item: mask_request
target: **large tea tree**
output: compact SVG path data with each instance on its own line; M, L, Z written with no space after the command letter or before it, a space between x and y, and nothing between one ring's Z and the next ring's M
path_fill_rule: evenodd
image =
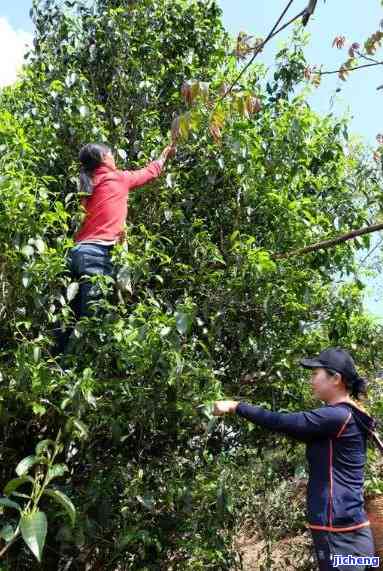
M251 433L225 429L209 420L209 401L224 395L247 399L278 409L298 410L313 403L295 365L299 356L336 343L351 349L365 370L379 366L380 332L364 314L361 299L363 284L355 277L354 251L367 243L344 244L335 249L286 260L273 256L367 223L378 211L380 187L376 171L363 160L363 150L348 142L347 125L331 117L319 117L309 107L299 89L305 67L300 32L295 33L290 47L279 52L272 80L267 81L263 67L252 68L238 88L249 97L257 96L262 111L250 115L243 106L216 105L223 84L237 75L237 65L215 2L184 0L100 0L86 5L79 2L34 2L35 40L21 80L0 95L0 161L1 313L1 482L7 483L21 457L32 453L38 439L55 436L62 427L68 471L60 486L78 510L75 528L48 503L45 507L49 523L42 568L62 568L70 560L77 569L231 569L235 560L231 534L246 512L242 493L249 486L248 498L270 485L270 474L277 479L294 473L297 459L286 454L278 465L251 455L246 446L262 448L280 441L258 429ZM74 321L69 305L78 288L66 271L65 259L81 216L76 184L78 147L89 141L107 141L114 147L121 168L141 167L169 141L171 121L183 112L188 113L177 155L160 181L131 195L127 246L116 248L115 261L119 269L117 288L105 280L98 285L106 291L98 313L76 325L70 357L64 362L50 357L55 329ZM197 80L204 85L205 100L189 108L180 93L185 80ZM14 545L7 552L10 569L33 569L33 555ZM213 109L221 116L220 137L213 138L209 126ZM250 462L257 477L246 484ZM5 516L12 525L12 512L5 507ZM347 274L347 286L337 284Z

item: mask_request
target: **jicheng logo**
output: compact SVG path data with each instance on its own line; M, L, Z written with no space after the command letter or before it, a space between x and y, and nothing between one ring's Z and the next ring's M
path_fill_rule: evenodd
M371 557L367 556L340 555L339 555L333 554L335 555L331 555L332 564L334 568L335 568L341 565L367 565L373 567L379 567L379 557L375 556Z

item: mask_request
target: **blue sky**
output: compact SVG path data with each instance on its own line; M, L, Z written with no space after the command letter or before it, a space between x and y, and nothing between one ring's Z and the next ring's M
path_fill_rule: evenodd
M362 43L373 32L378 29L380 23L383 19L383 10L380 0L318 0L316 12L307 29L312 36L306 51L307 58L310 64L324 64L326 69L337 69L345 60L347 56L346 50L337 50L331 47L335 36L344 35L349 43L356 42ZM352 131L357 134L368 144L374 146L376 135L383 130L383 121L381 112L383 101L383 90L377 92L376 88L383 83L383 66L354 72L345 84L334 75L325 78L320 87L310 98L310 102L314 109L321 113L350 114ZM223 12L223 19L226 27L233 36L241 30L257 37L264 37L268 32L287 3L287 0L218 0ZM15 31L33 32L29 14L32 0L2 0L0 6L0 20L4 17ZM367 299L367 307L373 313L383 319L383 302L379 301L382 294L383 282L378 278L368 282L371 291ZM274 55L280 44L288 38L289 31L275 38L260 56L260 60L268 65L272 65ZM305 7L309 0L294 0L287 17L293 16ZM0 38L0 48L4 51ZM337 88L341 88L340 92L336 93Z
M363 43L367 36L376 30L383 17L383 10L379 0L326 0L318 0L316 12L307 29L312 37L306 52L308 61L313 64L325 64L327 69L336 69L347 57L347 51L332 49L332 42L335 36L344 35L351 43L355 41ZM332 109L340 114L349 107L354 117L352 123L353 130L359 133L371 144L375 144L375 139L379 126L379 111L383 103L383 91L376 91L376 87L383 83L383 68L378 67L372 69L357 71L345 83L338 79L336 75L326 78L319 89L311 100L313 106L320 112L329 112L331 98L335 93L336 88L341 87L342 91L336 95L337 101ZM236 33L241 30L263 37L269 31L286 4L286 0L219 0L223 10L225 26L232 32ZM272 42L262 55L262 60L271 65L273 56L280 42L288 38L289 32L287 31ZM295 0L287 15L294 16L306 6L308 0Z
M345 60L346 52L337 50L331 47L333 38L339 34L344 35L350 42L357 41L361 43L371 33L377 29L383 17L383 10L379 0L326 0L318 0L315 17L310 22L308 29L311 34L311 40L307 50L307 56L310 63L315 64L323 63L328 65L328 69L335 69ZM313 106L320 112L327 112L330 107L330 101L338 86L343 90L337 95L333 111L340 114L349 108L353 116L352 124L353 130L361 135L365 141L374 144L376 135L383 126L379 124L379 110L383 102L383 91L376 91L376 87L383 83L383 68L379 67L355 72L345 84L334 75L327 78L311 100ZM226 28L234 35L242 30L262 37L268 32L286 4L286 0L217 0L223 10L223 17ZM32 25L29 19L31 0L2 0L0 7L0 17L5 17L13 28L32 32ZM275 39L261 55L262 61L272 65L273 56L280 42L288 38L288 31ZM292 16L304 8L308 0L295 0L288 14Z
M26 31L32 31L32 24L29 18L29 11L32 4L31 0L3 0L0 6L0 17L6 17L14 29L22 29Z

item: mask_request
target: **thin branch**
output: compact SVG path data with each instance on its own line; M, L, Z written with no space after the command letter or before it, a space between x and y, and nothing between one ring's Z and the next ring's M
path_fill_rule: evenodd
M10 540L0 552L0 560L6 552L16 541L20 536L20 532L18 530L16 534L11 540Z
M303 15L304 11L297 15L292 18L282 26L279 28L277 30L275 25L273 29L265 40L259 44L253 47L249 47L246 51L246 53L251 53L249 52L257 51L257 53L262 50L265 44L271 40L271 39L293 23ZM248 65L252 64L251 63L250 61Z
M381 238L378 242L368 253L363 259L360 263L360 266L362 266L366 261L381 245L383 241L383 238Z
M383 223L377 223L369 226L354 230L348 233L329 240L322 241L312 245L283 253L271 255L272 259L285 259L302 255L324 249L328 249L337 245L356 238L363 235L383 230Z
M364 64L359 66L348 68L340 68L336 70L330 71L320 72L322 71L316 72L314 72L321 76L323 75L338 74L341 72L347 72L356 70L364 68L372 67L380 65L383 65L383 61L379 61L381 62L377 62L368 64Z
M282 26L275 31L270 37L269 40L270 40L275 36L281 32L286 28L296 21L298 19L303 16L303 15L305 12L304 10L298 14Z
M365 54L361 53L363 52L356 51L357 55L362 58L368 61L375 63L380 63L375 59L370 57Z
M294 0L289 0L288 4L287 5L280 16L275 24L266 39L265 42L269 40L272 36L275 31L285 15L291 6Z
M254 49L254 53L252 57L249 61L242 69L236 78L228 88L223 94L218 101L218 103L222 101L233 89L245 72L252 64L258 54L262 51L264 47L275 35L279 33L289 25L304 14L304 10L286 24L278 29L277 30L278 26L292 4L294 0L290 0L265 40L258 45Z

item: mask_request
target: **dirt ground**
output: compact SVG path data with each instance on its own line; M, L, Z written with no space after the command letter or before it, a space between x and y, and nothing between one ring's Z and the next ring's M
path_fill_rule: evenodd
M312 540L309 532L305 532L301 535L282 539L274 543L271 547L269 557L266 542L255 535L242 534L236 539L235 543L237 551L241 554L243 567L244 571L312 571L317 570L312 550Z

